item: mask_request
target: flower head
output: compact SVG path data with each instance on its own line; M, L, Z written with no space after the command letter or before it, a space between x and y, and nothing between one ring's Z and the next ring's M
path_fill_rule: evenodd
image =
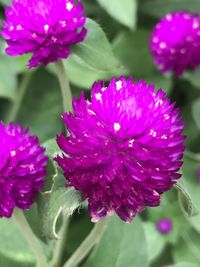
M98 221L108 215L116 213L123 221L130 222L137 213L142 211L145 206L158 206L160 201L160 194L172 187L174 183L181 175L177 173L182 163L184 135L182 136L183 125L179 112L165 95L161 88L156 94L153 86L141 81L135 83L130 79L121 78L117 79L113 78L108 86L99 82L95 83L92 89L91 102L85 99L83 93L79 100L74 99L73 103L74 113L64 114L62 117L70 134L67 138L63 133L56 139L64 154L56 158L57 163L62 167L69 186L73 186L82 192L83 198L88 200L90 214L93 221Z
M150 49L154 59L154 63L159 67L162 72L171 71L177 75L181 75L186 70L195 69L200 63L200 16L198 15L182 11L178 11L178 12L167 14L155 27L150 38Z
M0 121L0 140L1 144L0 151L0 217L11 217L14 207L18 207L22 209L27 209L31 206L38 191L44 184L44 178L46 174L45 168L48 160L44 153L44 148L40 147L37 137L29 135L29 130L23 130L19 125L15 125L11 123L6 126Z
M163 218L161 219L157 222L156 227L159 232L163 234L167 234L171 232L173 227L173 224L171 220L167 218Z
M6 9L6 20L3 24L3 28L1 34L7 42L8 46L6 50L7 54L11 56L15 56L33 52L33 55L29 62L29 67L34 67L42 63L46 65L59 59L67 58L71 51L72 46L83 41L86 35L86 29L83 27L86 21L86 17L83 12L83 7L79 0L76 5L73 0L13 0L13 5Z

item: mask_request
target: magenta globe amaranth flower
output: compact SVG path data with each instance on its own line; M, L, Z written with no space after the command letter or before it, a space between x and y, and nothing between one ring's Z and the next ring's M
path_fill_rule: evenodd
M172 231L173 225L172 221L168 218L163 218L159 220L156 225L157 230L162 234L168 234Z
M0 144L1 142L0 151L0 217L10 217L15 207L23 209L28 209L32 205L38 190L42 188L44 184L44 178L46 174L46 167L48 159L44 154L44 148L40 147L39 144L38 138L29 134L29 130L24 130L18 125L11 123L6 126L0 121Z
M186 70L195 69L200 63L200 15L193 14L188 12L178 11L178 12L167 14L155 27L150 38L150 49L154 59L154 63L159 67L162 72L171 71L177 75L181 75Z
M8 55L15 56L30 53L34 53L29 63L29 68L34 67L41 63L46 65L51 62L55 62L59 59L67 58L71 51L72 46L83 41L86 35L86 30L84 27L86 20L81 2L76 3L72 0L13 0L12 6L6 9L6 21L3 22L3 27L1 34L8 44L6 51Z
M99 82L95 83L92 88L91 102L85 99L83 93L79 100L73 99L74 114L63 114L63 119L69 132L68 138L62 133L57 139L58 144L65 154L56 158L57 163L62 167L69 186L73 186L82 192L83 198L88 200L91 217L94 222L103 219L106 215L117 214L123 221L130 222L137 213L142 211L145 206L158 206L160 201L160 194L170 189L174 183L181 175L177 173L181 165L184 148L183 143L185 138L182 134L183 126L179 112L170 101L162 90L154 93L154 86L141 81L134 83L131 78L127 79L122 77L118 79L113 78L108 86Z

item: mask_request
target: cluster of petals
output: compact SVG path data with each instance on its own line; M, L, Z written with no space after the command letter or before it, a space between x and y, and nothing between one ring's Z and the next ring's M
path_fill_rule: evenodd
M150 49L154 59L154 63L158 66L161 71L164 72L170 71L178 76L182 75L184 71L194 69L200 65L200 15L187 12L183 11L177 11L179 12L170 13L160 20L158 24L154 28L149 41L150 45Z
M79 99L73 99L73 113L63 114L62 118L70 135L61 134L57 139L58 145L64 153L55 159L63 170L65 176L68 181L67 186L72 186L81 191L83 198L88 200L90 214L94 222L101 220L106 216L116 214L124 221L131 222L135 215L147 206L158 206L160 202L160 197L162 193L170 189L181 176L178 172L181 166L184 147L183 143L185 138L182 134L184 124L174 103L170 103L163 90L155 92L154 85L149 85L143 81L133 82L131 78L127 79L123 77L112 79L108 85L98 82L93 85L91 95L91 101L87 101L82 93Z
M22 55L28 53L33 53L32 57L29 62L29 68L35 67L41 63L45 65L58 60L67 58L71 51L72 46L83 41L86 36L86 30L84 27L86 20L84 13L82 4L80 2L76 3L72 0L14 0L12 5L6 9L6 19L3 23L3 29L1 30L1 34L6 41L8 46L6 50L8 55L13 56Z
M40 147L39 144L38 138L29 134L29 130L23 130L19 125L11 123L6 126L0 121L0 138L1 142L0 155L0 217L10 217L12 214L15 207L22 209L28 209L33 203L38 190L43 187L45 180L44 178L46 174L46 167L48 159L44 154L44 148Z

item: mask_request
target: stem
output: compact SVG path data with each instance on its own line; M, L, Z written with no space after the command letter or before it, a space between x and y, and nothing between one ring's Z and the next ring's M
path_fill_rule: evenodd
M69 82L67 78L63 62L64 61L60 60L55 63L55 64L57 71L57 73L60 85L62 95L64 111L67 112L72 111L72 95Z
M64 217L63 215L63 222L62 227L59 234L60 238L57 242L56 240L56 245L54 250L52 262L52 266L58 267L61 266L62 255L64 247L66 240L67 234L69 223L69 217L65 215Z
M24 214L20 209L15 209L14 212L13 216L21 231L25 237L30 247L36 258L38 267L48 267L47 260L45 256L40 242L33 232L29 224L28 223Z
M9 114L7 118L7 122L14 122L16 119L22 102L28 85L30 81L32 74L32 72L27 72L23 75L22 80L19 89L19 91L17 95L14 103L10 113Z
M105 219L101 221L95 224L95 225L90 233L81 244L74 253L64 265L63 267L73 267L78 265L87 255L90 251L100 240L102 236L105 231L106 227L106 221Z

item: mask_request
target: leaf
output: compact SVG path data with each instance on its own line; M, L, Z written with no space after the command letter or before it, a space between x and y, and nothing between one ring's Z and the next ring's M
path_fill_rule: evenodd
M45 236L50 239L59 239L59 237L56 230L56 225L59 217L62 212L64 216L68 216L72 215L75 210L76 209L80 206L81 202L81 198L80 193L73 188L68 188L60 187L60 188L51 192L47 192L40 195L37 202L38 204L38 209L40 217L41 223L42 231Z
M0 1L3 5L8 6L12 4L12 0L0 0Z
M97 0L100 5L115 19L119 22L128 27L132 29L134 29L136 25L137 19L137 0L127 0L124 2L120 0Z
M151 73L154 69L154 67L152 59L149 50L148 43L148 39L150 35L149 31L143 30L137 30L137 31L130 33L121 33L115 40L113 44L113 49L115 54L119 59L122 64L129 70L129 72L134 74L135 75L146 75Z
M180 262L190 262L198 265L196 266L199 266L200 264L200 256L199 252L200 242L199 236L194 231L190 230L182 233L182 238L180 238L178 242L174 248L172 252L173 252L173 257L175 262L179 263Z
M109 267L140 267L138 266L146 267L148 266L147 245L142 224L138 216L130 225L126 224L116 217L111 217L113 218L109 218L108 223L107 229L98 245L95 248L86 262L82 267Z
M1 218L0 223L0 237L1 235L0 244L0 266L5 267L34 267L34 261L35 263L34 257L24 237L19 230L17 225L16 225L14 220L10 219L5 219Z
M40 217L42 228L42 232L45 237L52 239L59 239L57 232L56 226L60 215L64 213L64 216L68 216L72 215L75 210L82 204L81 196L80 192L71 187L66 188L67 181L66 180L62 173L63 172L59 167L54 160L55 156L61 153L55 139L51 139L46 142L42 145L46 148L46 152L49 157L49 161L48 172L46 179L46 184L42 191L37 198L38 210Z
M142 1L144 2L140 5L140 11L156 17L162 17L166 14L170 12L175 11L184 10L197 13L198 12L200 12L200 1L198 0L189 0L191 1L185 0L165 0L167 1L159 0L150 0L146 1Z
M144 222L143 225L147 242L148 249L149 261L151 262L157 258L162 252L166 244L166 239L157 231L156 226L156 225L151 222Z
M57 79L44 70L40 69L34 73L32 78L30 82L23 100L20 111L18 115L17 120L23 127L29 127L32 134L39 136L41 142L45 141L56 136L63 129L62 122L60 118L62 111L62 102L61 95Z
M88 31L86 39L79 45L76 45L73 50L73 55L81 59L88 64L91 68L96 69L100 71L109 71L120 68L119 67L119 63L117 59L115 57L113 53L112 48L105 34L101 28L97 23L90 19L87 19L86 26L84 27L86 27Z
M167 234L163 235L160 232L160 234L165 241L165 243L169 243L173 245L177 242L177 240L181 233L185 231L189 226L184 214L178 202L177 196L177 192L174 190L170 190L162 195L160 206L151 208L147 208L147 215L148 221L152 222L155 226L161 219L166 218L171 220L172 224L172 231Z
M182 166L183 176L182 181L185 186L187 189L188 194L189 194L195 209L198 212L200 212L200 207L199 188L199 182L197 178L197 168L198 168L200 164L199 157L199 153L198 155L194 154L194 157L191 153L191 155L185 154L185 155L183 167Z
M171 76L161 75L160 73L154 72L152 74L144 77L144 80L150 84L155 84L156 91L157 90L161 89L160 88L165 91L167 95L169 95L172 89L172 78Z
M99 25L91 19L87 19L86 27L88 31L86 39L80 45L76 45L73 49L72 53L67 60L63 61L65 66L67 75L71 83L77 86L82 87L89 90L93 83L98 80L108 80L115 76L120 76L128 72L122 67L117 59L114 55L112 48L105 34ZM48 69L55 74L55 69L53 65L49 65Z
M5 42L1 41L0 42L0 63L1 61L0 68L0 74L1 72L0 81L0 97L7 98L11 100L14 100L16 96L17 82L17 74L16 69L14 63L14 58L6 56L4 50L5 46Z
M182 262L180 263L175 264L173 265L169 265L165 267L199 267L199 265L193 263L187 262Z
M183 77L189 81L193 85L197 88L200 89L200 68L196 68L196 69L189 72L189 71L186 72Z
M186 212L188 216L192 216L194 213L195 212L194 209L191 197L190 196L188 193L186 187L185 189L183 183L177 182L174 186L178 191L179 199L181 206L185 212Z
M192 107L192 115L195 122L199 129L200 129L200 98L199 98L193 102Z

